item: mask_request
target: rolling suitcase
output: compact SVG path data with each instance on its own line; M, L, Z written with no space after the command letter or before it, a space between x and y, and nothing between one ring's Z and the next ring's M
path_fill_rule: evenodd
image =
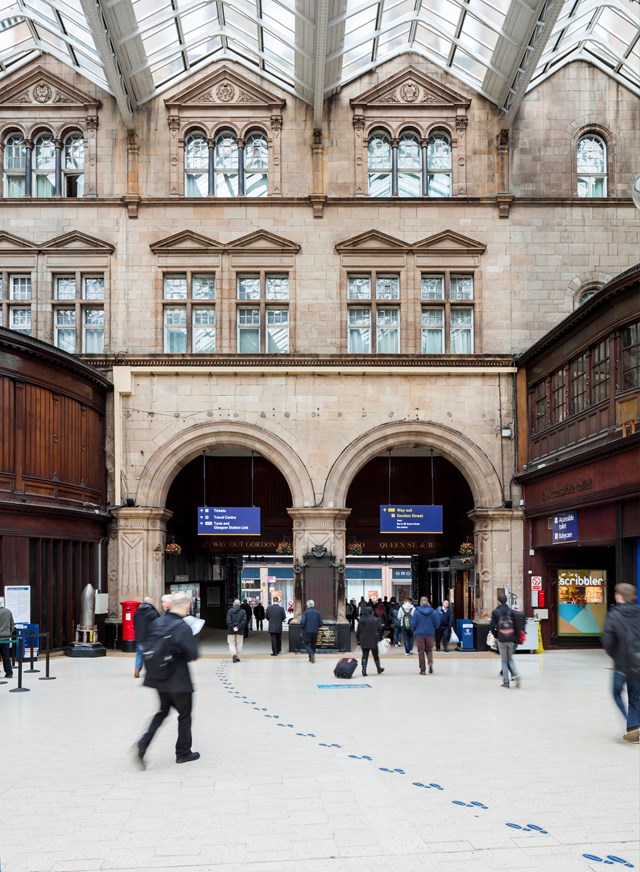
M336 678L351 679L358 665L358 660L354 658L341 658L338 662L334 670L334 674Z

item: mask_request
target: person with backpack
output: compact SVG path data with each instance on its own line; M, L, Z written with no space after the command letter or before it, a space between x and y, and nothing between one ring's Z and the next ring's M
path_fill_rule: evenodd
M501 659L502 688L510 688L509 673L513 676L516 687L520 686L520 676L516 668L513 656L516 646L520 642L520 637L516 630L516 615L507 603L506 593L498 593L498 607L492 611L490 629L496 640Z
M134 677L139 678L142 671L145 645L151 625L159 616L152 597L146 596L142 604L138 606L133 616L133 620L135 639L135 647L136 653L134 667Z
M404 600L398 611L398 619L400 623L405 649L405 655L408 656L412 653L413 643L413 632L411 628L411 619L414 611L414 607L408 595Z
M616 606L609 611L606 617L602 637L602 644L608 654L614 659L613 698L626 720L627 730L622 739L633 744L640 744L640 607L637 603L637 590L632 584L620 583L615 586L614 595ZM626 681L628 707L627 709L621 696Z
M389 613L389 635L391 644L396 647L400 647L401 628L399 620L398 611L399 608L397 603L392 598L391 607Z
M146 732L133 747L134 760L140 768L145 769L145 755L158 729L173 707L178 712L178 738L175 746L176 762L180 764L197 760L201 754L192 750L192 704L193 688L188 663L197 659L198 654L196 638L188 624L183 620L189 613L191 606L191 597L187 592L179 591L173 595L169 611L152 623L145 645L145 672L144 685L158 690L160 705L159 711L154 715Z
M378 648L378 643L382 637L385 629L384 618L375 615L370 607L366 607L358 624L356 635L357 643L362 647L362 676L366 678L369 654L372 654L379 675L385 670L380 663Z
M228 610L226 617L227 635L227 641L229 649L233 662L236 663L240 661L239 655L242 651L244 640L246 634L245 630L247 622L247 617L246 612L241 604L239 599L235 599L232 605Z

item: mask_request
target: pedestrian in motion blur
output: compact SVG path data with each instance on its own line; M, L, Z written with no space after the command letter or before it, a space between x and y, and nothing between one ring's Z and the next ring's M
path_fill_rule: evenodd
M136 609L133 619L135 639L135 647L136 651L134 667L134 677L139 678L143 664L144 646L149 633L149 627L160 616L154 605L154 601L152 597L146 596L140 606Z
M411 628L415 636L419 662L420 675L425 675L425 651L427 656L429 674L433 674L433 650L435 633L439 625L439 615L430 605L427 597L423 595L411 618Z
M613 698L626 720L627 730L623 736L624 740L633 744L640 744L640 607L637 603L637 590L632 584L620 583L615 586L614 596L616 604L607 614L602 635L602 644L606 651L614 660L613 689ZM627 689L627 708L622 697L625 681Z
M502 688L510 688L509 673L513 676L516 688L520 686L520 676L516 668L513 656L519 638L516 640L516 619L513 611L507 603L506 593L498 593L498 606L492 612L490 624L490 630L493 634L497 642L498 650L501 656Z
M253 607L253 614L256 624L256 631L263 631L263 623L265 616L265 611L264 607L260 601Z
M437 610L439 617L440 623L437 629L435 638L436 642L436 650L440 652L441 648L446 653L448 650L448 645L451 637L452 625L452 616L449 601L445 599Z

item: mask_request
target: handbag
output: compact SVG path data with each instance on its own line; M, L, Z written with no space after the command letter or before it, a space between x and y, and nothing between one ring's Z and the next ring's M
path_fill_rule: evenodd
M496 641L494 636L492 632L490 630L487 635L486 642L487 647L492 648L496 648Z
M451 629L451 633L449 641L450 644L457 645L459 644L459 639L455 631L456 630Z
M390 642L388 638L384 638L378 641L378 653L382 655L386 654L389 650L390 646Z

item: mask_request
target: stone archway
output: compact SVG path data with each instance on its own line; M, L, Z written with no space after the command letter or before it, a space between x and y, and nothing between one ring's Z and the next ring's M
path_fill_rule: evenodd
M155 452L146 465L141 476L136 493L136 504L143 506L164 507L170 485L178 471L204 451L220 446L235 446L254 451L268 460L282 472L289 486L294 507L312 506L315 501L313 486L308 471L301 460L284 441L271 433L249 424L207 423L195 426L169 441Z
M398 422L378 427L355 440L343 451L334 464L327 479L324 496L324 506L345 507L346 495L355 474L371 460L389 449L420 446L437 450L463 473L472 491L475 507L503 507L502 487L496 469L483 451L463 434L443 425L426 422Z

